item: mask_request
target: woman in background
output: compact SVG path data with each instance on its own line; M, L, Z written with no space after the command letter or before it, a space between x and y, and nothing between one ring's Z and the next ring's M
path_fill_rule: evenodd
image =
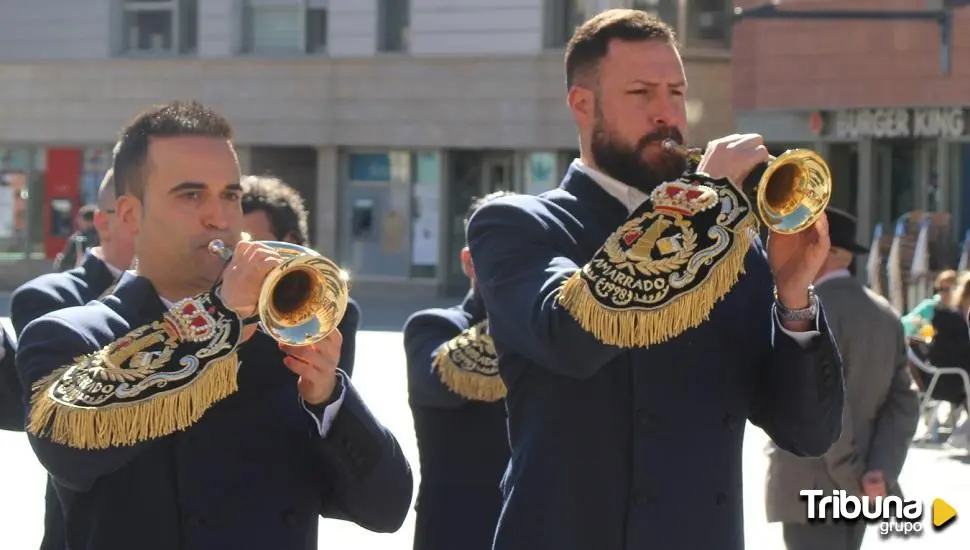
M947 270L940 273L937 277L934 284L934 295L922 301L907 314L901 318L906 336L913 337L918 335L923 327L932 323L935 311L938 305L943 304L948 306L951 301L951 291L957 280L957 272L953 270Z
M970 330L968 330L967 317L970 312L970 273L963 272L953 288L949 302L941 300L928 314L931 321L933 335L927 354L928 361L933 367L957 367L970 372ZM953 374L944 374L939 377L932 391L932 399L950 404L950 411L942 425L952 427L966 403L967 395L962 378ZM919 369L913 369L913 375L921 389L925 392L930 381L931 375ZM934 409L927 435L930 440L938 441L940 424L937 420L937 412Z

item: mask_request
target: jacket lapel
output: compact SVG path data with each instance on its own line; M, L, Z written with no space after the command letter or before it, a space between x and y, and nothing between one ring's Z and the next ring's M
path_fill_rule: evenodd
M89 252L75 274L87 287L90 294L85 301L98 299L104 295L106 291L110 290L115 281L114 277L103 261Z
M565 176L559 188L574 197L579 205L578 214L579 220L583 227L583 231L574 237L584 243L585 253L590 254L603 244L609 235L615 231L631 216L625 205L610 194L591 178L581 171L575 165L571 165Z
M112 295L104 297L104 302L117 311L133 326L144 324L158 319L167 311L151 282L147 279L130 272L125 272L115 287Z

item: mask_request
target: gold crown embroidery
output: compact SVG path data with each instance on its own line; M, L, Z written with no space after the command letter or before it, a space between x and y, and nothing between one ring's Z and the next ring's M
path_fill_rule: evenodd
M31 433L58 443L81 449L99 449L128 445L165 436L193 425L208 408L237 390L237 349L242 331L241 321L214 297L207 293L177 302L159 321L138 327L101 349L76 359L74 363L61 368L34 384L27 430Z
M604 343L624 348L645 347L667 341L707 320L716 303L726 295L740 278L756 222L747 199L726 180L667 182L654 190L649 200L616 231L585 265L563 284L558 299L582 327Z

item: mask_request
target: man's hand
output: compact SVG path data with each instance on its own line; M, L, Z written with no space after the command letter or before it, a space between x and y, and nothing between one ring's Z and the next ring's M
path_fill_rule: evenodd
M321 405L330 399L336 387L336 372L339 361L342 342L342 336L338 330L334 330L331 334L318 343L308 346L292 346L280 343L280 349L288 356L284 358L284 364L293 372L299 376L298 385L298 390L302 399L309 405Z
M727 178L734 185L739 188L744 180L756 166L770 159L770 154L764 145L762 136L755 134L734 134L709 142L697 169L698 172L703 172L716 179Z
M870 471L863 476L861 483L864 495L865 495L871 498L878 496L887 497L887 489L885 479L883 473L880 471Z
M783 234L771 232L768 237L767 246L768 262L772 272L778 292L778 298L785 307L791 309L801 309L809 306L808 288L816 278L829 253L831 247L827 216L823 213L812 226L798 233L792 234Z
M221 297L226 307L232 310L243 319L248 318L255 313L258 298L263 281L272 269L282 263L282 258L275 250L258 242L241 241L236 244L232 258L223 273L223 282L221 290Z

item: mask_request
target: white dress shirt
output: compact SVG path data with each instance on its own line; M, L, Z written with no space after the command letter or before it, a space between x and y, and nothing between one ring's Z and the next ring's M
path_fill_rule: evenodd
M336 399L324 409L322 415L319 416L312 411L304 400L300 399L300 403L304 410L310 415L318 429L320 437L326 437L342 405L345 395L345 385L344 374L338 370L336 385L334 391L337 395ZM172 301L159 297L167 309L171 309L174 304Z
M631 186L624 184L613 178L595 169L584 164L581 159L576 158L572 163L572 168L578 170L590 178L599 185L609 194L623 204L631 214L649 198L647 194ZM815 331L795 332L785 329L778 316L776 309L773 305L772 312L776 321L775 325L801 345L806 348L813 338L820 335L816 319ZM774 334L775 326L772 326L772 340L774 340Z
M851 272L847 269L837 269L823 275L816 280L814 284L815 286L819 286L826 281L841 278L851 278L852 276Z

